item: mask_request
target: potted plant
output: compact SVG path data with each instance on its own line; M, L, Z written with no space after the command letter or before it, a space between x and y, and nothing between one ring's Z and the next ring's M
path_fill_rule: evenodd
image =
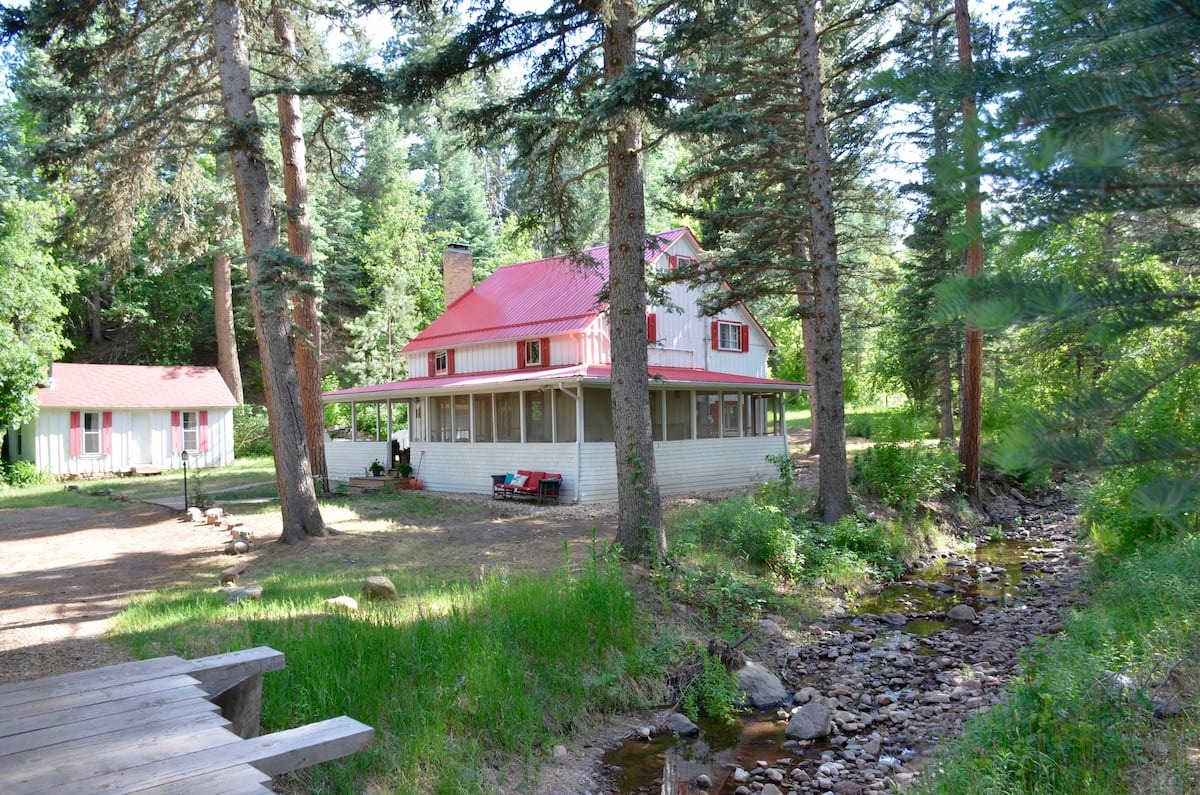
M381 477L385 470L383 464L376 458L369 467L372 477Z

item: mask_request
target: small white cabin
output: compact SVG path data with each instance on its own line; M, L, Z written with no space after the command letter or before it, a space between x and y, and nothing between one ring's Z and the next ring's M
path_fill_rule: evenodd
M149 366L53 363L46 383L37 389L38 417L23 427L9 430L6 446L10 460L30 461L43 470L58 476L99 476L121 473L145 473L180 468L182 453L187 452L189 467L205 468L227 465L234 461L233 416L236 401L215 367Z

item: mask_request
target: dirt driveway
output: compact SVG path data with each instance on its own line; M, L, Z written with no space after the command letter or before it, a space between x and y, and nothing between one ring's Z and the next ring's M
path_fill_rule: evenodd
M0 509L0 681L31 678L128 660L124 651L103 639L106 624L135 594L211 576L212 582L231 559L220 553L227 534L180 519L177 511L155 505L98 503L96 508ZM280 521L277 511L246 518L259 542L250 559L300 554L335 555L352 563L369 562L380 544L402 543L412 566L458 578L493 570L547 569L563 565L565 552L578 561L590 551L595 527L603 544L612 534L611 509L593 506L530 506L485 500L463 502L430 495L445 502L423 517L366 516L335 508L325 510L326 521L343 533L299 548L279 546Z

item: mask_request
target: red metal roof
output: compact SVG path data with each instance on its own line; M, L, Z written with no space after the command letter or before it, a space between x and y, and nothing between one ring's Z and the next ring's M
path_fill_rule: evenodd
M573 365L566 367L532 370L528 369L411 379L382 384L351 388L325 393L324 397L330 402L348 402L356 400L374 400L448 390L473 391L489 391L499 387L561 382L574 382L603 384L611 381L611 365ZM652 385L702 386L743 388L758 387L772 391L791 391L809 388L799 383L685 368L650 367L648 371Z
M212 367L186 366L153 366L53 363L48 384L38 388L36 396L40 407L47 408L95 409L172 409L233 408L237 403L218 371Z
M597 297L608 277L608 249L606 245L585 249L577 259L564 255L501 267L458 299L402 349L403 354L447 348L463 344L550 336L586 329L604 308ZM652 236L646 255L647 262L653 261L678 239L692 233L687 228L679 228Z

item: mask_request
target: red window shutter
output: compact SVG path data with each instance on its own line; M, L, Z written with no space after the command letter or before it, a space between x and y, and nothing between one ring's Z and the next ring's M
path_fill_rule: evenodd
M523 369L526 367L525 344L524 340L517 342L517 369Z
M647 313L647 338L648 344L654 344L658 342L657 331L656 313Z
M749 324L741 326L741 352L749 352L749 341L750 337L749 328Z
M177 453L183 450L183 431L181 421L181 412L177 411L171 411L171 445L172 453Z
M672 270L676 268L678 264L678 255L668 255L668 269Z
M427 376L434 376L436 364L435 363L435 353L431 351L427 354L428 368Z
M541 366L546 367L550 365L550 338L540 338Z
M78 411L71 411L69 419L69 434L70 456L79 456L82 452L82 414Z
M453 349L449 349L447 352L447 374L452 375L455 373L455 358Z
M208 415L208 411L199 411L199 452L207 452L209 449L209 436Z
M102 455L112 455L112 432L113 416L112 412L102 412L101 435Z
M715 319L711 324L711 346L713 350L719 350L719 323Z

